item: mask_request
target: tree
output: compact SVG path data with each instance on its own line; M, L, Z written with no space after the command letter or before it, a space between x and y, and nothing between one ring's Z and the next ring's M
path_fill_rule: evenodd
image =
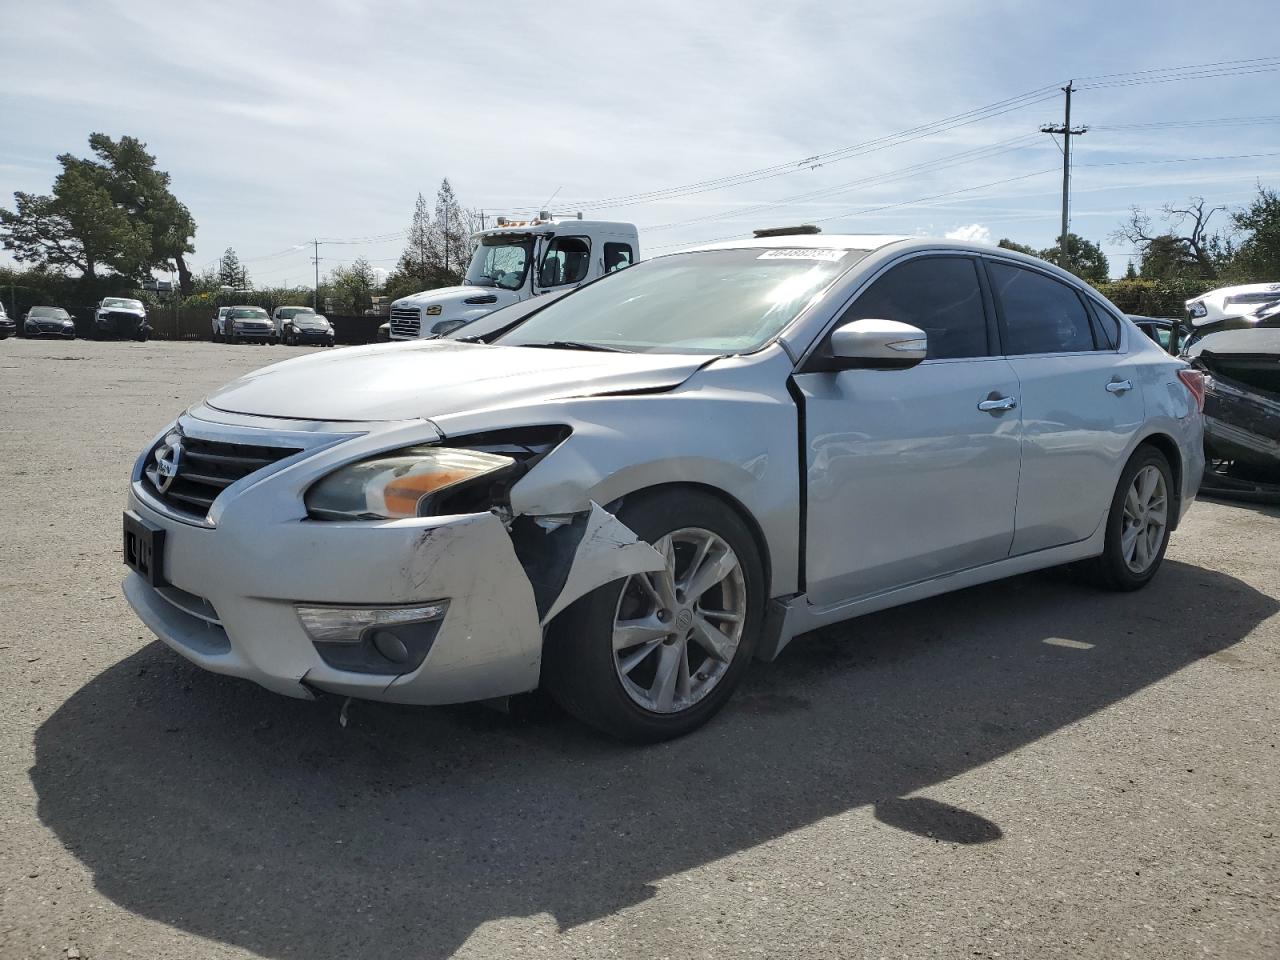
M76 270L89 282L97 278L100 266L127 276L135 276L146 261L150 247L147 227L131 221L126 212L115 205L100 174L92 165L65 155L58 158L64 169L54 181L52 195L40 196L19 192L15 193L15 211L0 210L0 238L18 261L61 272Z
M250 283L246 268L242 264L233 248L228 247L220 259L217 270L217 279L220 286L229 287L235 290L245 290L250 287Z
M372 297L377 288L376 278L372 266L363 258L359 258L348 266L339 266L332 271L328 278L328 284L332 290L332 296L353 313L359 314L372 307Z
M155 268L178 269L184 294L189 293L192 281L183 255L192 252L191 238L196 230L189 212L168 190L169 175L154 168L154 157L145 152L145 144L131 137L122 137L118 142L103 134L91 134L89 144L98 159L82 159L68 153L57 156L62 169L49 196L15 193L16 211L0 211L0 238L18 260L57 270L78 270L88 283L94 281L101 267L136 281Z
M1181 276L1217 280L1221 268L1231 257L1233 251L1230 234L1210 232L1209 225L1214 214L1225 211L1225 206L1208 207L1204 197L1192 197L1184 207L1167 204L1162 208L1161 217L1168 229L1157 233L1153 228L1152 218L1138 207L1132 208L1129 220L1112 235L1116 239L1130 242L1140 250L1142 262L1142 277L1170 277Z
M1259 281L1271 281L1280 278L1280 198L1275 190L1266 188L1259 183L1257 197L1244 209L1234 214L1232 218L1234 226L1247 234L1241 242L1236 253L1233 272L1239 274L1242 279L1251 279Z
M416 276L420 282L420 289L427 287L430 282L431 270L432 226L425 197L419 192L416 202L408 238L399 266L400 271L410 277Z
M177 270L182 296L189 296L193 290L192 277L184 256L195 251L192 242L196 228L190 212L170 191L170 174L155 168L155 157L147 152L145 143L127 134L116 141L106 134L94 133L89 136L89 146L97 156L105 184L115 203L129 215L147 226L150 233L150 253L145 265L146 269Z
M464 215L447 177L445 177L437 194L435 209L431 231L431 257L433 264L456 282L464 272L470 252L468 220Z
M997 245L1000 248L1007 249L1033 256L1038 256L1038 252L1029 246L1018 243L1007 238L1002 238Z
M1109 276L1109 263L1100 246L1073 233L1067 233L1067 256L1068 262L1064 265L1059 263L1061 250L1061 237L1056 238L1054 245L1035 254L1042 259L1062 266L1072 273L1084 279L1096 282L1106 281Z
M1126 270L1124 275L1124 279L1129 280L1138 279L1139 275L1132 259L1130 259L1126 266Z

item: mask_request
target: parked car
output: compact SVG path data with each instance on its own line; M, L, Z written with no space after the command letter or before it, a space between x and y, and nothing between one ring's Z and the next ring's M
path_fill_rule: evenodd
M95 310L92 334L95 339L129 339L146 342L152 330L147 321L145 305L137 299L117 297L106 297L99 302Z
M32 306L24 317L23 328L23 336L32 338L43 337L55 337L65 339L74 339L76 335L75 321L64 308L48 306Z
M1146 335L1154 342L1158 343L1166 352L1177 352L1173 341L1174 333L1179 327L1179 322L1171 318L1160 318L1137 315L1127 315L1130 320Z
M1247 317L1266 306L1280 302L1280 283L1254 283L1221 288L1209 292L1187 301L1185 305L1192 326L1196 328L1232 317Z
M211 338L212 342L216 343L225 341L227 332L226 321L230 313L233 308L229 306L218 307L212 318L211 325Z
M148 628L193 663L296 697L332 694L423 705L498 698L543 686L575 716L622 739L655 740L690 732L722 708L752 658L773 659L795 635L897 604L1049 566L1078 562L1105 588L1134 591L1157 574L1172 529L1192 504L1203 465L1201 373L1162 351L1085 282L1039 259L984 245L906 237L800 235L727 242L656 257L577 289L480 338L371 345L287 361L232 382L184 412L141 451L133 470L124 525L127 599Z
M1218 331L1200 339L1188 349L1188 359L1205 374L1205 453L1211 469L1206 472L1204 489L1227 494L1245 494L1251 499L1280 499L1280 326Z
M271 318L265 309L253 306L233 306L223 320L224 332L224 342L235 344L243 342L276 343L278 339Z
M325 316L310 311L296 314L287 322L284 343L292 345L318 344L322 346L331 347L335 345L335 335L333 327Z
M284 306L276 307L272 312L272 320L278 341L287 343L291 332L293 318L305 315L313 315L317 312L310 306Z
M11 336L16 336L17 332L17 326L16 321L8 316L3 303L0 303L0 339L6 339Z

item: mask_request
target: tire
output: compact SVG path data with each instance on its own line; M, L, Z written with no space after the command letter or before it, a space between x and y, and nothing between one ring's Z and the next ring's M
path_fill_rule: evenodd
M713 658L693 635L709 619L702 616L699 599L673 610L660 610L650 575L637 575L602 586L574 602L550 624L543 659L543 685L567 712L604 733L628 742L656 742L688 734L710 720L726 703L751 661L763 620L765 581L756 542L742 518L722 501L704 492L671 490L630 497L617 516L645 541L657 544L673 532L676 583L688 575L700 534L707 534L707 558L727 557L726 544L738 564L704 593L716 610L740 610L742 618L735 647L726 660ZM615 655L613 640L615 619L643 620L673 632L668 640L645 639ZM663 675L676 677L662 694L658 673L665 663L672 665ZM715 618L709 622L732 634L736 628L727 619ZM679 657L685 656L687 678L680 677ZM623 662L633 658L627 680L623 680ZM640 699L659 691L646 706Z
M1082 569L1097 586L1114 591L1134 591L1146 585L1158 571L1166 552L1173 520L1174 490L1172 471L1164 454L1153 446L1144 445L1139 447L1123 470L1108 514L1104 553L1082 564ZM1152 504L1143 509L1141 493L1135 487L1135 478L1149 470L1158 473L1163 492L1162 498L1164 523L1158 534L1147 534L1147 518L1160 516L1154 507L1158 496L1152 495ZM1135 538L1126 540L1126 531L1137 525L1125 510L1131 489L1138 495L1139 516L1145 518ZM1130 560L1146 561L1144 568L1135 569ZM1130 543L1138 550L1135 556ZM1153 542L1158 535L1158 544Z

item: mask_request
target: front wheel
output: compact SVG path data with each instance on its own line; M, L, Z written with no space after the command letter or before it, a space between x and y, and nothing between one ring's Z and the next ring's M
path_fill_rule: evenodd
M1168 545L1174 508L1172 471L1164 454L1152 446L1142 446L1132 457L1122 473L1108 516L1104 552L1090 562L1089 571L1100 586L1116 591L1132 591L1145 586L1154 576L1162 562Z
M684 490L637 496L619 511L619 519L667 558L664 571L634 575L598 588L569 606L550 626L543 662L543 678L549 693L571 714L608 734L633 742L655 742L683 735L703 725L722 708L741 679L754 650L763 617L765 585L761 561L753 536L738 513L712 495Z

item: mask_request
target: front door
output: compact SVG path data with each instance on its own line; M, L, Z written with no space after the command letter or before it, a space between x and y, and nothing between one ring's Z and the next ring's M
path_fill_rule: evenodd
M900 320L924 329L929 338L927 359L912 369L892 371L858 370L796 374L795 380L804 397L807 473L806 588L811 603L824 607L1006 558L1012 544L1019 473L1021 434L1018 380L1009 361L996 355L994 323L985 304L976 261L969 256L929 255L898 263L876 280L837 322L869 318Z

